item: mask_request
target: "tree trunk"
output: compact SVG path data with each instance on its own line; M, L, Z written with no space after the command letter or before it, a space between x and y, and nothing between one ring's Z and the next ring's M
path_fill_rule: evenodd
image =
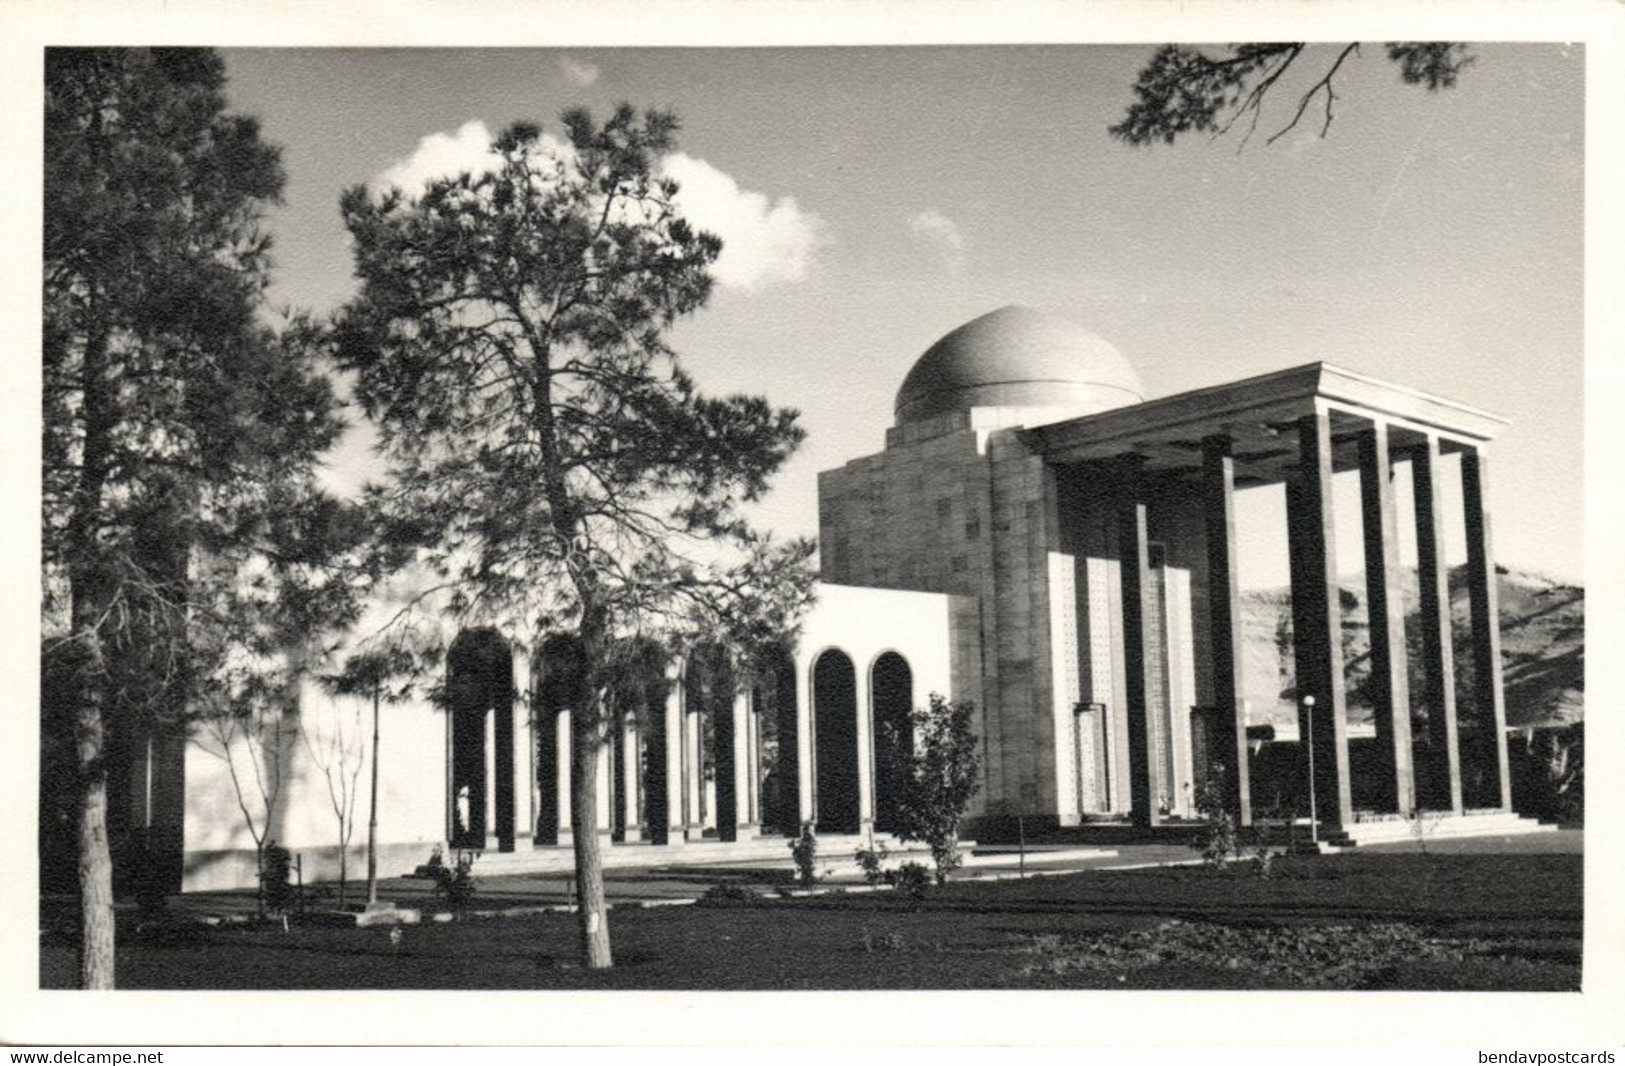
M79 960L80 988L102 990L115 988L115 940L111 857L107 829L107 788L104 755L104 730L98 691L91 682L83 686L78 711L76 744L81 785L81 802L78 827L78 877L80 888L81 924Z
M368 905L377 904L377 816L379 773L378 757L379 753L379 709L380 695L376 687L373 694L372 746L370 771L371 783L367 853L367 877Z
M77 662L77 705L74 711L74 733L80 794L77 859L81 915L80 964L81 988L112 989L115 982L115 938L111 860L107 824L107 784L105 738L105 666L102 656L101 614L108 597L108 585L97 538L103 491L110 470L113 415L106 374L107 332L96 320L87 335L82 372L84 438L80 473L67 533L70 618L73 635L82 645Z
M589 969L607 969L613 966L597 822L597 775L599 756L599 714L589 707L571 716L571 795L575 866L579 905L578 916L582 941L584 966Z

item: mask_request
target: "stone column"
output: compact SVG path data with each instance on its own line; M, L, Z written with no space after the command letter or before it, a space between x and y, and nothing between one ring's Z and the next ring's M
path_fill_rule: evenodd
M751 714L751 694L748 689L734 692L731 708L733 729L732 743L733 757L735 824L735 839L746 839L755 835L759 827L754 816L754 801L753 764L750 757Z
M499 712L497 707L493 706L483 711L484 753L484 828L485 850L498 851L500 846L497 810L497 797L499 782L496 719Z
M865 840L872 839L874 822L875 792L874 742L872 704L872 665L857 672L854 680L856 711L856 754L858 766L858 799L859 833Z
M797 787L799 824L803 826L817 821L816 777L814 764L815 750L814 725L810 697L809 664L802 662L799 657L792 657L792 665L796 673L795 681L797 729L796 733L798 782Z
M613 833L613 776L614 772L613 745L607 735L599 743L596 788L597 830L602 846L609 847Z
M684 695L683 676L679 664L674 664L668 674L668 689L665 704L665 743L667 810L667 845L679 845L684 839L684 725Z
M1157 775L1153 743L1154 683L1152 659L1156 634L1148 609L1153 592L1150 573L1146 504L1133 502L1120 506L1118 514L1118 551L1121 575L1128 731L1131 818L1136 825L1153 826L1162 823L1155 788Z
M556 769L555 782L558 825L557 842L561 847L573 845L571 790L571 759L572 745L571 722L572 714L568 708L561 708L555 716L556 756Z
M750 711L747 717L747 757L749 788L748 818L759 834L762 826L762 786L763 772L761 756L761 720L762 714L757 698L760 687L751 689Z
M704 837L707 784L704 776L703 753L703 736L701 716L709 709L703 706L703 697L700 706L687 706L686 693L683 720L685 800L683 829L685 840L698 841ZM700 695L704 696L704 687L700 686Z
M1235 474L1230 439L1220 436L1204 438L1202 496L1207 552L1207 583L1215 724L1211 758L1225 762L1226 770L1223 779L1225 802L1240 826L1251 825L1249 762L1245 714L1245 664L1237 556L1235 506Z
M1490 733L1480 751L1493 754L1497 776L1493 799L1504 812L1512 810L1499 627L1498 593L1491 534L1491 518L1485 499L1485 456L1480 450L1469 448L1460 453L1468 560L1468 590L1471 619L1476 719L1480 733Z
M513 650L513 702L514 730L513 777L515 784L515 834L518 839L533 841L540 814L536 739L529 653L524 649L516 646Z
M636 724L629 716L623 726L621 751L622 755L621 771L624 802L622 826L623 842L634 843L644 840L642 788L642 759L641 736Z
M1380 421L1358 435L1364 549L1370 642L1371 685L1374 701L1377 754L1383 785L1383 800L1393 812L1409 817L1415 807L1415 793L1403 597L1400 581L1397 526L1387 425Z
M1349 774L1339 585L1337 580L1332 485L1332 449L1328 414L1321 412L1298 419L1299 462L1288 495L1288 521L1293 559L1291 591L1297 688L1301 714L1303 696L1312 695L1316 701L1305 725L1310 736L1300 738L1313 750L1313 779L1318 819L1329 829L1349 825L1353 821Z
M1455 693L1455 681L1447 570L1443 556L1445 528L1440 502L1442 477L1438 437L1430 435L1425 443L1412 451L1413 483L1416 515L1421 624L1424 638L1424 661L1427 689L1429 756L1426 779L1429 785L1422 804L1436 810L1443 805L1458 816L1463 811Z

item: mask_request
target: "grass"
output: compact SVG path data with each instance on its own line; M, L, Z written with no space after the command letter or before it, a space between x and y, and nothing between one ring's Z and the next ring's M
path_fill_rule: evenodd
M1353 854L1280 860L1273 878L1187 867L1092 873L1018 881L952 884L917 903L889 894L839 895L726 906L615 910L610 917L618 965L606 973L586 972L576 965L575 919L568 915L472 920L405 928L398 944L379 928L196 928L143 943L123 929L117 969L121 988L212 989L524 988L687 989L1242 988L1352 987L1398 989L1576 990L1580 982L1582 860L1576 855L1480 855ZM42 986L71 986L74 963L72 943L49 936L42 945Z

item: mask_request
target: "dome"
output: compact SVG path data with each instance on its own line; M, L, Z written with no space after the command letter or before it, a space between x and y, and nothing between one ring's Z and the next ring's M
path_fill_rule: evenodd
M943 336L918 359L901 384L894 404L897 424L916 422L946 413L981 408L1029 408L1053 418L1074 417L1143 402L1143 388L1133 368L1114 346L1075 323L1013 304L971 320Z

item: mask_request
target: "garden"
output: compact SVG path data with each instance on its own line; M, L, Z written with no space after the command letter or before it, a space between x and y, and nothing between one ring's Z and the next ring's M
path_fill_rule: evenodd
M617 964L607 972L582 969L575 916L565 913L475 917L403 927L361 928L308 921L208 925L175 921L139 926L137 913L120 914L118 969L125 989L933 989L1016 988L1502 990L1575 991L1581 983L1583 857L1577 854L1352 853L1279 857L1264 876L1255 865L1169 866L997 881L968 881L794 896L785 886L728 885L687 906L618 906L611 914ZM73 987L76 972L70 921L48 915L41 950L41 986Z

